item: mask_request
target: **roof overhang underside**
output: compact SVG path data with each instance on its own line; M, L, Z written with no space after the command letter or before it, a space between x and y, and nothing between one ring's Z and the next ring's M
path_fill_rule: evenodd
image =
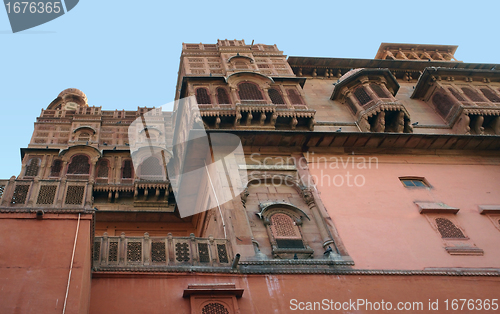
M442 67L460 69L482 69L489 70L495 67L500 69L500 64L472 63L468 63L452 61L429 61L407 60L392 60L370 59L335 58L327 58L305 57L290 56L288 59L290 66L295 68L304 67L338 68L349 68L353 69L358 68L387 68L393 70L393 69L422 71L428 67Z
M312 148L344 148L346 152L354 152L405 153L413 154L416 150L425 150L427 154L437 150L457 150L482 151L492 151L500 149L500 136L494 135L470 135L436 134L392 133L335 132L276 131L240 130L236 131L228 130L207 130L208 133L225 132L238 135L244 147L257 146L294 147L304 152Z

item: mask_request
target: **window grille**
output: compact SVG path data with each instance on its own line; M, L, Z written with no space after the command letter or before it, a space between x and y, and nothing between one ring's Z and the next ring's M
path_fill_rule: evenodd
M87 156L83 155L77 155L72 158L70 165L69 163L67 174L89 174L90 170L90 166L89 159Z
M483 94L486 98L492 102L500 102L500 97L494 93L494 92L487 88L482 88L480 89Z
M230 104L229 96L224 88L217 88L217 96L218 104Z
M179 262L186 262L190 260L190 256L188 243L176 243L175 248L176 260Z
M95 243L94 241L93 254L93 259L94 261L98 261L99 260L100 252L100 247L101 243L97 241Z
M370 84L371 89L373 90L378 97L383 98L390 98L384 89L385 88L377 84Z
M213 302L215 303L210 303L204 306L202 310L202 314L229 314L229 312L226 308L225 306L220 303Z
M444 218L437 218L435 219L438 230L443 238L466 238L461 230L453 224L454 223L449 220Z
M446 117L452 108L454 104L454 101L447 95L440 93L435 93L432 98L432 102L436 108L439 113L443 116Z
M270 224L271 231L276 241L277 246L280 248L299 249L303 249L304 246L300 232L298 228L291 217L285 214L278 213L271 216L271 226Z
M0 200L2 198L4 191L5 187L6 186L2 185L0 187Z
M239 91L238 91L240 99L243 100L263 100L264 98L261 92L258 87L254 84L250 83L241 83L239 86Z
M140 262L142 259L142 243L140 242L131 242L127 243L127 261L130 262Z
M37 176L39 168L39 164L40 160L37 158L33 158L31 159L30 159L27 168L26 166L25 176L28 176L33 177Z
M211 100L207 90L206 88L197 88L196 91L196 99L198 104L211 104Z
M271 88L268 90L269 96L273 104L285 104L283 97L281 95L278 90L274 89L275 88Z
M287 91L290 102L295 105L296 104L302 105L303 103L301 96L298 93L295 89L288 89Z
M371 101L371 97L368 94L363 87L358 87L354 92L355 97L357 98L361 105L364 105Z
M132 178L132 161L130 160L125 160L124 163L122 174L122 178L127 179Z
M28 185L16 185L13 196L11 200L11 204L23 204L26 202L27 196L29 189L30 186Z
M300 236L295 228L298 228L294 224L292 218L285 214L274 214L271 218L271 222L273 233L276 238L284 237L289 238L300 238Z
M450 87L449 89L448 87L448 89L457 100L462 101L466 101L465 98L461 97L463 96L459 94L461 93L458 93L455 89Z
M97 175L98 177L107 178L109 169L108 160L104 159L103 159L99 161L98 166Z
M151 244L151 258L152 262L166 262L166 254L165 243L163 242L153 241Z
M220 264L221 263L228 263L229 261L229 259L227 253L226 246L223 244L217 244L217 250Z
M467 87L463 87L462 90L467 97L471 100L475 102L483 102L485 101L477 92L472 89Z
M115 241L111 242L110 240L109 245L109 249L108 262L117 262L118 260L118 242Z
M53 204L54 202L57 186L53 185L41 185L37 200L37 204Z
M210 262L209 251L208 244L206 243L198 243L198 245L199 261L202 263L206 263Z
M59 177L62 169L62 161L59 159L55 159L57 160L54 160L51 167L51 171L50 176L53 177Z
M66 196L65 204L74 205L81 205L83 200L84 194L85 186L68 186Z

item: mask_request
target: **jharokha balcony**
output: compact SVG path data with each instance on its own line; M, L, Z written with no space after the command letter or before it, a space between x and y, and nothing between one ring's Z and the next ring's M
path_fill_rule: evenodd
M109 236L105 232L103 236L94 238L93 253L93 263L94 271L189 271L195 269L201 270L215 267L224 268L228 271L232 270L233 257L228 239L198 238L193 234L188 237L174 237L170 234L166 237L151 237L146 232L143 237L126 237L125 232L118 236Z

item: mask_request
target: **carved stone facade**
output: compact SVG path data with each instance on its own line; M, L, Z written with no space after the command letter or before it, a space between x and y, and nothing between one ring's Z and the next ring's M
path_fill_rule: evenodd
M0 229L2 253L0 283L10 289L0 296L0 312L28 312L47 313L61 309L65 299L73 312L110 313L118 312L159 313L174 309L179 313L252 313L287 312L291 298L312 301L319 299L377 298L398 301L454 298L468 288L467 298L495 298L500 276L500 200L498 188L500 136L500 75L494 65L462 63L453 58L457 46L393 44L382 44L374 60L302 57L287 57L276 45L248 44L241 40L219 40L214 44L183 44L173 113L141 106L135 110L107 110L91 106L84 92L73 88L62 91L38 116L30 144L21 150L22 167L18 175L0 182ZM218 156L213 148L219 134L229 134L239 139L243 164L225 163L226 156ZM186 187L188 207L207 206L205 210L182 216L175 188L176 184ZM178 183L178 177L195 169L207 169L197 177ZM230 171L245 183L240 191L231 186ZM215 172L209 166L224 161L224 172ZM210 149L204 151L199 138L206 139ZM216 143L224 148L232 143Z

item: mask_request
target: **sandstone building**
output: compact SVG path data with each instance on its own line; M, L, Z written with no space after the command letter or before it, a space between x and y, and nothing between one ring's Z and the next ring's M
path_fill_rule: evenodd
M241 40L219 40L214 44L183 44L175 99L196 99L197 107L177 102L173 112L139 106L137 111L107 110L92 105L83 92L72 87L61 92L38 116L30 144L21 150L22 168L17 176L0 181L0 287L0 313L285 313L307 306L307 302L347 302L359 299L371 302L389 301L395 309L399 302L421 302L424 311L429 310L429 300L438 301L440 311L459 298L487 300L493 310L500 286L500 77L499 65L462 62L453 57L458 46L383 43L373 59L288 57L274 45L248 44ZM203 173L197 182L174 183L171 177L216 161L212 150L200 154L200 133L213 141L221 134L234 134L241 142L245 163L231 169L246 179L242 193L213 190L213 185L224 181L227 173ZM206 209L183 214L173 184L183 184L187 203ZM356 311L371 312L364 304ZM223 193L230 201L219 202Z

